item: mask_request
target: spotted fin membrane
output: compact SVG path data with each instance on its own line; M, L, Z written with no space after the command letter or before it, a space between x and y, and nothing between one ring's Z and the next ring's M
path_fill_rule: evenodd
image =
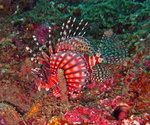
M105 79L109 77L110 73L108 69L106 69L106 67L102 64L100 63L96 65L92 68L92 76L91 74L92 78L93 81L101 82L102 83Z
M121 61L127 57L128 51L123 41L117 39L115 35L114 35L111 37L106 37L104 34L103 36L100 42L101 42L100 47L100 53L102 54L104 63L112 64L117 63Z

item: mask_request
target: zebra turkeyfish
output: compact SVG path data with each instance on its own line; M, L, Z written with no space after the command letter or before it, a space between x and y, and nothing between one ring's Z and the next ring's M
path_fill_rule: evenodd
M119 49L118 53L117 50L115 46L117 44L110 45L108 45L112 43L106 42L110 40L102 38L101 42L101 46L96 52L89 39L85 38L84 35L85 34L84 30L88 23L85 23L83 27L81 27L83 20L80 21L80 22L73 33L72 28L74 25L76 18L75 17L72 21L71 17L66 23L63 23L60 34L60 37L57 42L55 49L52 46L52 42L53 41L49 40L48 47L44 46L48 49L48 53L46 53L42 47L39 47L42 57L38 56L35 53L34 56L38 62L38 64L42 65L42 67L33 69L33 72L36 73L36 86L37 84L39 90L44 87L47 91L52 87L54 96L59 97L61 96L60 91L59 81L58 78L58 69L60 69L64 70L64 76L66 80L67 88L67 93L71 96L78 95L82 90L88 83L98 81L102 81L104 80L108 77L109 73L107 69L103 66L103 61L107 63L116 62L123 59L125 57L120 54L122 54ZM49 37L51 40L51 27L49 27ZM33 36L34 40L37 42L36 36ZM113 46L113 50L108 47ZM26 50L30 50L29 46ZM80 33L79 29L81 29ZM124 46L121 49L122 50ZM79 32L78 34L76 33ZM113 59L114 56L114 61Z

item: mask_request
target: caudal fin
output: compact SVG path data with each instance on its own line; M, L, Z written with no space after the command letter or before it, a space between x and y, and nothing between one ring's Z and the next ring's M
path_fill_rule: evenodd
M117 39L116 36L110 37L106 37L105 34L102 38L100 46L100 52L104 60L102 61L105 63L113 64L121 61L127 56L127 52L128 52L127 48L124 43L123 41Z

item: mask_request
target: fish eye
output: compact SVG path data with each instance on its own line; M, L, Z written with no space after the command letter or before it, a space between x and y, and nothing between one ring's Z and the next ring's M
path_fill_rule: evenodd
M41 77L41 74L38 74L38 77Z

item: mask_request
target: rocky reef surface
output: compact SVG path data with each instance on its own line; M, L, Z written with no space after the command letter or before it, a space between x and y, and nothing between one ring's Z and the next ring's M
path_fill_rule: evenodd
M90 125L90 124L99 125L149 125L150 117L150 35L150 1L146 0L142 1L138 0L122 0L118 1L110 0L76 0L75 2L71 0L13 0L0 0L0 125L46 125L63 124ZM110 77L101 83L92 83L86 86L77 98L70 98L66 99L67 94L57 98L52 95L52 90L46 91L42 88L39 92L35 82L35 74L32 73L32 68L36 68L38 64L31 60L32 56L26 49L27 45L34 51L38 51L32 35L36 35L39 42L42 45L47 42L49 26L51 26L51 37L54 48L57 40L59 38L62 24L67 21L70 17L76 17L77 21L74 25L77 26L82 18L84 22L88 22L85 37L92 40L91 44L96 50L103 35L110 37L114 35L125 44L128 50L128 56L122 62L113 64L106 65L105 67L110 70Z

